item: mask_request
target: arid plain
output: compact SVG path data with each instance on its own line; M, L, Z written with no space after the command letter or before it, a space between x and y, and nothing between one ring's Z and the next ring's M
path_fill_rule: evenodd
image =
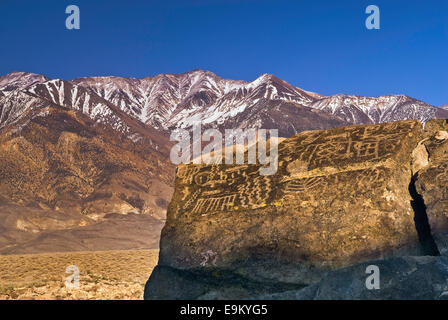
M73 300L77 299L90 300L142 300L144 287L149 274L157 263L158 250L117 250L111 251L29 254L21 255L0 255L0 300L18 299L37 300ZM70 275L66 273L66 268L71 265L75 265L80 269L79 289L68 289L65 284L66 280Z

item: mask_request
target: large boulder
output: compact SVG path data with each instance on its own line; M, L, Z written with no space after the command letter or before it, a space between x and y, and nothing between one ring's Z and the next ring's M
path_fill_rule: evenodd
M422 125L416 121L403 121L385 124L354 126L328 130L304 132L282 142L279 146L278 171L273 175L259 175L259 165L182 165L178 167L174 195L168 209L167 222L162 232L159 264L147 284L145 294L146 299L189 298L240 298L285 290L288 286L297 289L320 280L325 272L370 260L402 255L422 254L414 221L414 211L409 190L412 174L411 154L423 137Z

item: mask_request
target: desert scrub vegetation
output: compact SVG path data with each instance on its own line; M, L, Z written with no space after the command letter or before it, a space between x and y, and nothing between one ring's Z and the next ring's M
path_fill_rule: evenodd
M158 257L158 250L129 250L127 251L107 251L31 254L21 255L0 255L0 299L24 299L29 300L40 299L104 299L108 300L123 299L142 299L145 282L156 264ZM64 272L69 265L74 265L78 267L80 272L80 289L67 289L64 282L71 275Z

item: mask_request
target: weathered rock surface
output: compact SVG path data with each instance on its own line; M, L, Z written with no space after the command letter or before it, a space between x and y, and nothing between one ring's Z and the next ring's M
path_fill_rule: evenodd
M241 298L281 291L278 287L296 286L297 289L322 279L324 272L371 260L400 255L422 254L414 221L413 201L409 191L412 172L411 154L423 138L422 125L415 121L403 121L385 124L347 127L323 131L304 132L282 142L279 146L278 172L273 176L260 176L258 165L214 165L210 166L190 165L179 166L177 170L175 193L168 209L167 222L162 232L159 264L146 285L145 299L187 298Z
M435 234L448 232L448 120L432 120L427 123L425 127L425 137L424 144L428 152L429 160L427 165L418 171L416 179L416 190L423 198L426 208L426 212L431 230Z
M292 290L270 295L260 296L256 298L271 300L344 300L358 299L381 300L394 300L448 299L448 257L420 256L422 257L397 257L365 263L330 272L326 274L323 280L300 290ZM366 273L366 269L370 264L378 267L380 272L379 283L379 289L366 289L366 278L370 275Z
M419 145L426 150L426 160L421 162L421 167L414 176L416 193L421 197L422 205L426 219L427 228L431 233L437 245L438 251L442 254L448 254L448 120L439 119L430 121L426 124L424 134L425 138Z

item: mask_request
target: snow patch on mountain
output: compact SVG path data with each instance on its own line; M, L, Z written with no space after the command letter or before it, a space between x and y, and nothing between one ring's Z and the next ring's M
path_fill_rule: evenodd
M437 117L448 117L447 107L436 108L423 102L404 95L390 95L374 97L340 94L328 97L298 88L271 74L263 74L253 81L249 82L238 80L224 79L209 71L194 70L181 74L163 74L139 79L115 77L111 76L80 78L69 81L57 79L52 80L40 75L16 72L0 77L0 127L10 124L33 110L46 107L50 104L80 111L99 123L111 126L115 130L125 134L134 141L141 139L142 130L152 130L157 129L160 134L165 134L176 128L190 128L199 120L204 126L218 128L229 128L247 126L279 128L289 135L304 130L350 124L376 123L400 120L416 119L424 122ZM139 129L134 128L136 122Z
M337 94L332 96L317 100L309 105L310 107L324 111L340 117L353 124L380 123L401 120L419 120L424 123L433 118L436 117L437 109L431 105L404 95L389 95L377 97L367 97L352 95Z
M37 83L41 83L50 80L50 79L42 75L30 73L22 72L14 72L0 77L0 90L5 95L17 89L23 89L33 84Z

